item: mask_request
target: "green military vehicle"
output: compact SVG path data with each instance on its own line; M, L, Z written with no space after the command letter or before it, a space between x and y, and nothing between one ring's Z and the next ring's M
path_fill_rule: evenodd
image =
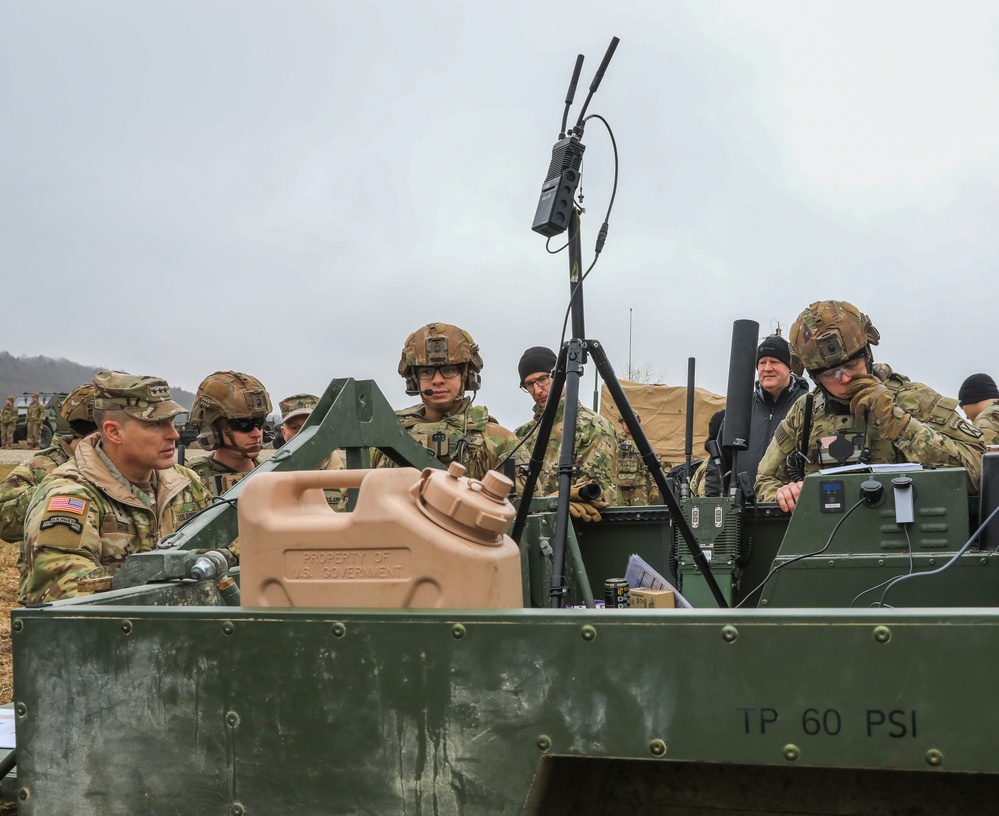
M129 557L106 593L12 611L17 774L5 783L21 814L517 814L959 814L985 812L999 786L999 755L993 750L999 721L979 683L999 672L996 534L971 535L999 504L995 454L986 455L981 500L970 496L963 469L870 469L807 476L794 516L733 497L682 500L675 506L608 508L599 522L569 526L564 587L553 581L557 499L533 499L519 543L520 601L503 608L359 604L353 591L367 578L360 544L341 544L359 518L384 512L369 475L314 472L313 488L353 479L350 516L302 500L290 517L301 530L330 529L329 537L297 541L285 524L261 527L263 540L280 538L270 579L246 549L241 566L229 571L210 551L235 539L250 547L249 506L236 510L241 494L318 466L332 448L344 448L349 469L364 468L370 447L380 448L418 481L437 463L407 435L373 382L336 379L299 435L211 508L151 552ZM622 577L633 555L675 585L693 608L599 608L605 579ZM424 565L391 535L372 550L383 562L412 555L389 579L417 575ZM329 601L315 606L284 602L271 579L312 591L325 581ZM388 530L411 509L428 524L440 522L416 494L383 513ZM242 605L252 571L266 588L255 604Z
M39 401L45 406L46 416L40 431L40 448L44 449L52 445L52 437L57 434L70 434L71 430L68 424L60 414L59 409L67 396L68 392L39 392ZM27 408L32 399L32 394L26 392L14 398L14 403L18 410L18 416L14 439L15 443L27 440L27 424L26 420Z

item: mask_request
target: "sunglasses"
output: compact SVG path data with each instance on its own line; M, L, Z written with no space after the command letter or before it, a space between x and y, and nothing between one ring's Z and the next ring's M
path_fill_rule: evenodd
M256 418L241 418L228 420L228 426L231 430L243 433L249 433L255 430L262 430L266 417L258 417Z

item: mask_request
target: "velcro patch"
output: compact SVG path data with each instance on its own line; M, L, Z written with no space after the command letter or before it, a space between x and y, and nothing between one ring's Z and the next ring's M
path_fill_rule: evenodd
M71 516L57 515L46 517L39 525L41 530L47 530L57 525L62 525L68 527L76 534L82 534L83 526L80 520Z
M74 497L60 496L51 497L45 512L55 511L72 513L81 516L86 513L87 507L87 500Z

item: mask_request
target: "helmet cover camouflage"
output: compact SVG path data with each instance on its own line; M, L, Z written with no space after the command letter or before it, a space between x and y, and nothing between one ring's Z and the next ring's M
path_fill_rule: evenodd
M206 428L221 419L232 419L266 417L272 410L270 398L260 381L249 375L233 371L217 371L205 378L197 390L191 413L191 420L201 428Z
M465 390L478 390L480 383L478 373L483 366L478 346L467 332L455 325L436 322L422 327L409 335L404 344L397 372L407 380L407 393L415 394L419 392L414 369L423 366L466 365Z
M797 357L809 372L816 373L847 361L869 346L878 344L880 336L868 317L847 301L826 300L813 303L801 313L791 327L789 334L792 356Z
M59 409L60 415L69 423L76 421L82 421L94 424L93 414L94 402L94 385L89 383L77 387L66 397Z
M185 412L185 408L172 400L168 384L165 380L148 376L134 375L119 371L103 371L94 375L94 411L113 410L120 410L134 418L151 422L169 418Z
M315 408L318 403L318 397L308 394L295 394L283 400L279 404L279 408L282 418L282 424L293 418L298 416L309 415Z

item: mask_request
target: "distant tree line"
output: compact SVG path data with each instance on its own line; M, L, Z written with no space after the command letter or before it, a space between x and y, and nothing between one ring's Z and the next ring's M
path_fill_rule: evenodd
M82 365L63 358L49 358L44 356L26 357L16 357L5 351L0 351L0 405L7 396L16 396L24 393L43 392L67 392L84 383L90 382L94 373L103 370L108 366ZM171 392L174 400L188 408L192 405L194 394L172 387Z

